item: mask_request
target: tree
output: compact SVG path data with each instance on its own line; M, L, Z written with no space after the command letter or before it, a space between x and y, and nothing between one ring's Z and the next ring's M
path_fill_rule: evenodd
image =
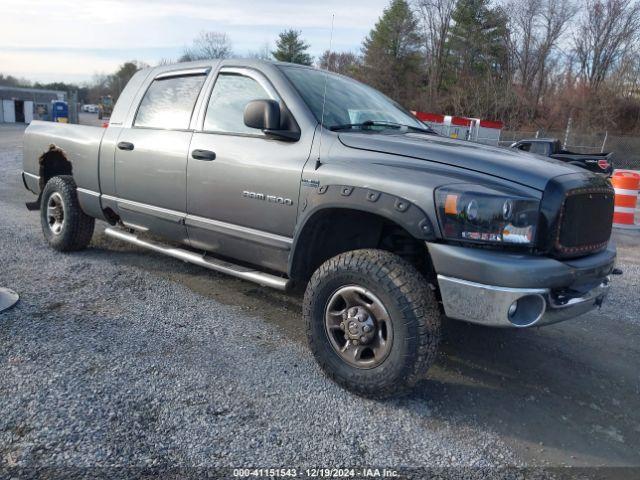
M363 75L368 83L402 104L407 105L415 100L422 71L421 38L418 31L418 21L405 0L392 0L391 4L384 10L382 15L363 43Z
M521 98L527 111L527 120L532 120L547 85L551 62L558 63L555 58L557 44L566 32L566 27L575 14L577 9L571 0L511 0L507 6L509 13L509 39L510 59L514 72L515 80L521 86Z
M114 74L108 76L107 81L107 88L114 99L117 99L129 81L138 70L149 66L143 62L133 60L123 63Z
M446 74L443 80L443 88L448 94L446 109L462 115L484 118L504 118L512 113L517 106L517 101L511 80L508 44L507 14L499 6L493 7L491 0L458 0L452 14L452 23L446 43L448 53Z
M271 52L274 58L279 61L308 65L312 65L312 58L307 52L309 45L301 38L301 32L291 29L280 32L276 45L276 50Z
M448 54L446 47L446 43L452 22L452 15L455 4L455 0L415 0L416 9L420 16L426 52L426 61L429 95L429 103L434 102L441 88Z
M586 5L583 11L574 40L574 48L580 67L580 72L583 79L592 89L597 90L604 81L609 73L619 65L621 60L630 53L640 40L640 3L634 0L586 0Z
M18 78L11 75L4 75L0 73L0 86L19 87L27 87L31 86L31 82L27 80L22 78Z
M259 50L249 52L247 56L250 58L261 60L271 60L272 58L271 47L269 42L265 42Z
M353 53L349 52L331 52L327 50L322 55L319 60L319 68L327 70L337 73L354 77L354 76L358 76L358 71L361 66L361 59Z
M499 73L507 68L508 64L507 33L507 17L500 8L490 8L490 0L458 0L451 17L454 23L449 32L447 46L450 53L450 59L458 76L471 77L484 74L488 72Z
M218 59L223 59L231 57L233 53L231 41L225 33L213 31L202 31L193 41L192 46L185 48L178 62L183 62L199 60Z

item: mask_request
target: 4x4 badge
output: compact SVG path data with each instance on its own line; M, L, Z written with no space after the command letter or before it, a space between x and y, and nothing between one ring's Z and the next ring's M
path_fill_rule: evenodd
M301 182L303 186L312 187L312 188L316 188L320 186L320 181L318 180L308 179L302 178Z

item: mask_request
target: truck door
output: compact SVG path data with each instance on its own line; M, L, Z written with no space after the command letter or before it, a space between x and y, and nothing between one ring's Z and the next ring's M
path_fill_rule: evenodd
M189 128L195 104L206 77L206 71L199 69L193 71L167 72L156 77L145 92L130 128L123 128L119 136L115 153L115 188L118 213L125 224L180 241L186 241L186 230L184 226L184 218L186 210L186 178L187 158L192 132Z
M245 126L243 117L246 104L255 99L270 99L282 101L270 82L258 71L247 68L222 68L218 74L208 100L201 130L194 133L191 144L187 170L187 212L186 223L190 241L194 246L276 270L286 269L286 261L291 244L296 220L302 170L310 154L310 145L306 141L290 142L269 138L261 131Z

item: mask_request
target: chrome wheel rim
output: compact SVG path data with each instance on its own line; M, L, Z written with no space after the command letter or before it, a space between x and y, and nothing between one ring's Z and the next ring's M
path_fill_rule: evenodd
M65 215L64 214L64 203L60 193L54 192L49 198L47 202L47 223L51 232L55 235L59 235L62 231L64 224Z
M391 349L393 338L393 331L391 319L386 309L380 299L370 291L357 285L348 285L337 290L330 296L325 309L325 328L327 336L333 348L340 358L350 365L358 368L367 369L379 366L387 357Z

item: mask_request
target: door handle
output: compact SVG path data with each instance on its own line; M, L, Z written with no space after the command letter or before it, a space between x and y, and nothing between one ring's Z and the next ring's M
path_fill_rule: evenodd
M203 150L195 149L197 150L193 150L191 154L193 159L207 161L212 161L216 159L216 155L215 152L207 150Z
M119 142L117 145L118 149L123 150L127 150L129 151L134 150L134 144L129 142Z

